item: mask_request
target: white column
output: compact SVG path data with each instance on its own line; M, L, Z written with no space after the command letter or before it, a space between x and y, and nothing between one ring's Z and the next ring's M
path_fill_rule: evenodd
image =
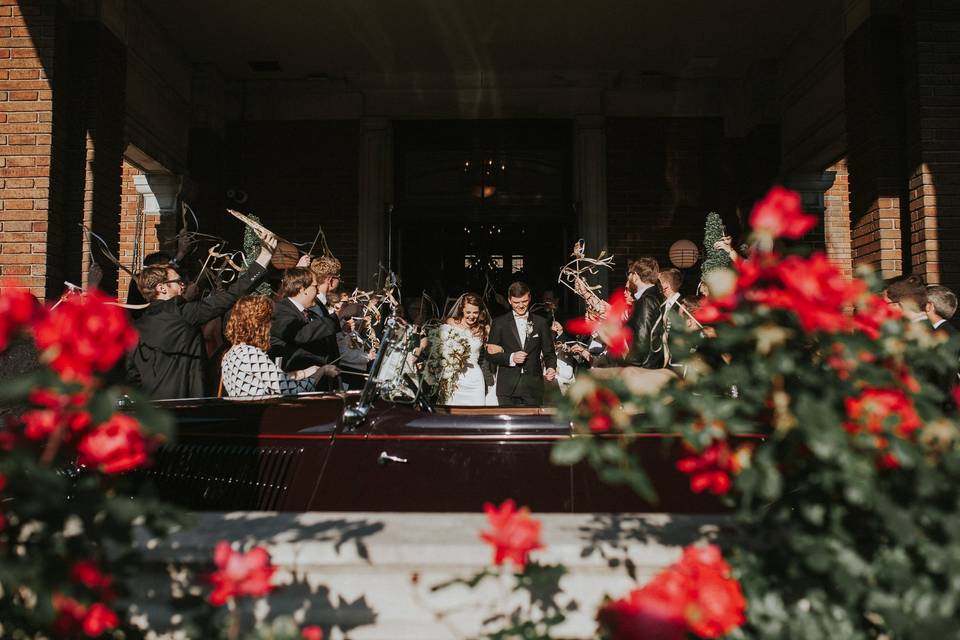
M606 154L605 119L599 115L581 115L574 118L574 197L578 204L579 218L578 222L579 234L585 241L587 254L595 257L600 251L608 248ZM608 288L608 274L604 269L599 279L605 293Z
M362 288L371 288L376 284L379 264L386 266L387 258L388 228L387 211L392 202L393 194L393 164L392 131L390 121L384 118L363 118L361 122L361 134L359 154L359 186L357 271L358 285Z
M134 176L134 183L139 194L143 196L144 214L159 214L164 221L167 216L176 216L176 209L177 197L180 191L181 182L179 177L171 174L143 174Z

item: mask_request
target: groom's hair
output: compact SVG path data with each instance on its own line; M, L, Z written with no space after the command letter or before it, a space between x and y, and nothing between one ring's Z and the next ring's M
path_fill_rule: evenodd
M518 298L530 293L530 287L525 283L521 281L517 281L510 285L507 292L509 297Z

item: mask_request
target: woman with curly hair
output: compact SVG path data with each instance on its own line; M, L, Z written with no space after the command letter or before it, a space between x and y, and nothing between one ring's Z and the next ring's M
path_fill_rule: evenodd
M267 296L244 296L238 300L232 311L224 332L226 338L233 345L224 356L222 363L223 384L228 395L235 397L258 397L278 395L295 395L300 392L313 391L320 377L336 375L336 368L331 365L309 367L299 371L284 372L266 353L270 346L271 327L273 312L273 302Z

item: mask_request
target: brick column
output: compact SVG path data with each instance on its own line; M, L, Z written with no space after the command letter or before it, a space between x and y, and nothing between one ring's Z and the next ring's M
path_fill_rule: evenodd
M960 292L960 130L960 91L956 80L960 73L960 3L949 0L910 0L904 3L904 32L907 99L907 155L909 175L910 255L913 271L925 278L928 284L940 283Z
M28 287L37 296L43 298L46 293L46 233L57 234L56 228L48 228L48 215L54 204L50 184L50 168L53 128L52 78L57 5L56 0L0 0L0 151L0 279L11 278Z
M902 219L906 213L906 187L903 139L901 57L900 35L901 23L897 15L874 15L864 22L847 39L844 52L845 74L846 122L848 139L848 167L852 226L851 241L854 264L871 264L884 279L899 275L904 271Z
M833 182L829 189L825 192L823 200L824 208L824 239L826 252L831 261L838 266L847 278L853 275L852 260L850 209L850 196L847 163L845 158L839 160L827 169L826 173L833 175Z

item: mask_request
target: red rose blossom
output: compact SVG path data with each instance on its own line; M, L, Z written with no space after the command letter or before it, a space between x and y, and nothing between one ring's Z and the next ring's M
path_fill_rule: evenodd
M53 623L52 629L55 636L67 638L75 638L80 633L87 610L85 606L72 598L62 596L57 594L53 598L53 605L56 616Z
M0 352L6 350L10 339L15 333L26 326L40 314L43 309L36 298L26 289L6 282L1 286L0 301Z
M609 353L614 357L618 357L626 353L630 348L633 335L632 329L624 325L630 308L623 289L614 292L608 301L609 307L604 318L591 319L587 317L575 318L567 321L566 329L576 335L591 335L597 333L606 346Z
M846 398L845 404L848 421L845 425L847 431L854 434L865 430L873 435L887 432L885 427L888 418L892 416L896 418L893 427L893 433L901 437L909 437L923 425L910 398L901 389L874 388L870 387L863 390L859 396Z
M750 215L750 225L757 234L763 234L773 239L782 237L795 239L803 236L815 226L817 221L815 216L805 215L802 211L800 195L796 192L779 186L774 186L763 199L756 203Z
M745 623L746 602L739 584L731 575L732 571L715 545L702 547L692 546L686 548L681 559L658 574L643 588L633 591L625 598L608 604L600 613L600 621L612 632L614 640L681 640L691 632L703 638L719 638Z
M90 560L82 560L75 563L72 569L71 574L72 579L90 589L108 593L112 583L112 577L102 572L96 563Z
M321 627L316 625L311 625L313 626L304 627L301 632L301 638L304 640L323 640L323 632Z
M119 621L117 614L105 605L101 603L95 603L87 610L82 623L82 628L85 634L90 637L98 637L108 631L117 628Z
M589 416L588 427L593 433L602 433L610 430L615 425L610 412L620 405L620 398L612 390L602 387L598 387L585 395L578 405L578 410L581 415Z
M246 553L234 551L226 541L219 541L214 549L214 561L218 570L209 575L209 580L214 588L208 598L209 602L215 606L221 606L237 596L263 597L276 587L270 583L276 569L270 562L269 554L264 547L255 547Z
M55 309L51 311L34 324L35 343L51 366L66 381L89 382L93 373L107 371L130 349L137 344L137 334L131 325L124 310L109 303L110 299L98 291L93 291L86 294L68 297Z
M100 425L85 434L77 446L80 464L95 467L108 474L119 473L140 467L147 462L147 448L146 441L138 423L134 418L125 414L114 414L107 422Z
M700 493L707 490L716 495L724 495L729 492L732 484L730 475L738 470L736 466L736 459L725 440L719 440L712 443L701 452L678 460L675 468L691 476L690 481L690 487L693 492Z
M493 531L482 532L480 538L494 547L494 564L501 565L508 559L521 570L526 564L530 552L544 547L540 539L541 523L529 515L529 511L525 506L517 511L515 503L512 499L506 499L498 509L488 502L483 507Z

